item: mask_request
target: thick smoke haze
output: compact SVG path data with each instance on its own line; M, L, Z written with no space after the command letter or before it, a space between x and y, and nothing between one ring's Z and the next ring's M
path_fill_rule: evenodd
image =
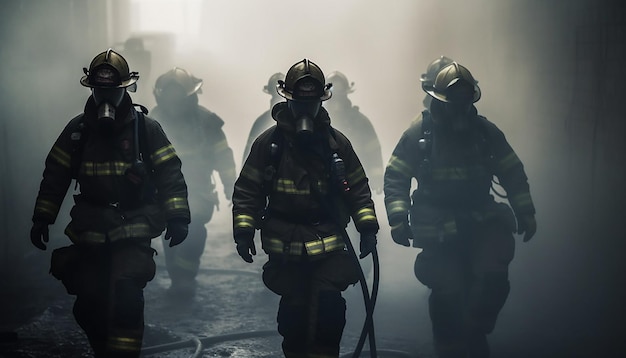
M176 66L186 69L204 81L199 102L226 121L223 127L234 153L238 172L250 125L269 106L270 96L262 91L270 76L308 57L327 74L338 69L356 84L350 100L371 120L380 139L385 163L408 123L420 113L424 95L418 79L432 60L444 54L467 67L478 81L483 95L476 108L502 129L525 166L537 212L538 233L528 244L517 238L516 255L510 268L512 290L492 337L495 352L504 357L593 357L618 347L625 334L624 235L626 170L624 164L626 129L619 90L626 78L622 62L626 44L626 23L614 1L572 0L391 0L329 0L313 1L291 0L151 0L63 1L23 0L0 4L0 84L1 211L0 269L20 277L24 267L36 261L46 270L52 248L69 243L63 235L73 187L53 231L48 251L41 253L29 243L30 220L46 155L66 123L81 111L90 92L78 82L94 55L111 47L127 57L132 70L140 71L138 90L131 98L151 109L155 104L152 89L157 76ZM379 239L382 277L376 323L379 336L395 336L422 344L431 340L427 304L428 291L413 276L413 262L418 252L392 243L381 194L375 198L381 228ZM148 63L130 50L129 38L142 38L151 59ZM231 225L229 207L224 204L210 225Z

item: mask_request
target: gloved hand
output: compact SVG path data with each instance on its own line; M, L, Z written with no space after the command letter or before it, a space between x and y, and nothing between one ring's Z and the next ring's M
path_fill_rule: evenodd
M168 220L166 233L164 239L166 240L170 240L169 247L172 247L178 245L183 242L186 238L188 234L188 223L183 219L171 219Z
M360 252L359 259L363 259L364 258L374 251L376 248L377 243L376 234L372 233L369 233L365 234L361 234L360 241Z
M47 243L49 240L49 223L45 221L35 221L31 229L30 233L30 237L32 244L36 247L41 250L46 250L46 246L43 242Z
M409 247L410 245L409 239L413 239L412 235L413 235L409 225L407 221L403 221L398 224L392 225L391 229L391 233L393 241L398 244L404 246Z
M252 263L253 261L252 255L256 255L256 248L254 242L254 233L251 235L247 233L244 234L240 234L235 237L236 249L239 255L245 262Z
M517 234L524 234L523 242L527 242L533 237L536 232L537 227L536 226L536 221L534 215L530 214L526 214L524 215L520 215L517 219L518 224L517 225Z

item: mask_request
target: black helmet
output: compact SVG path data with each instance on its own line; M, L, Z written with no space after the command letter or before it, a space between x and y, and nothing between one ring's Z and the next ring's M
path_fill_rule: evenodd
M478 101L481 96L481 92L474 78L468 69L456 62L452 63L442 68L437 75L432 86L423 89L432 97L443 102L452 103L473 103Z
M273 95L277 94L276 89L279 80L284 80L285 76L282 72L277 72L270 77L266 86L263 87L263 92Z
M109 49L97 55L91 62L88 69L83 67L84 75L79 82L84 86L94 88L126 88L136 83L139 78L138 72L130 72L127 61L118 53L109 48Z
M305 58L301 61L293 65L288 71L284 81L279 80L277 88L278 94L289 100L313 100L324 101L330 98L332 94L330 90L331 84L325 84L325 78L321 69L313 62Z
M354 82L349 82L347 78L343 72L335 71L331 73L326 77L328 83L332 84L332 92L335 93L348 94L354 92Z
M171 89L173 84L180 89L182 89L182 96L189 96L196 93L201 93L201 88L203 84L203 80L196 77L184 69L177 67L175 67L158 77L155 83L154 94L157 99L162 96L167 96L168 88Z
M425 73L420 76L420 82L422 82L422 87L425 88L433 85L433 83L437 75L442 68L452 63L453 61L452 59L442 55L438 58L432 61L428 66Z

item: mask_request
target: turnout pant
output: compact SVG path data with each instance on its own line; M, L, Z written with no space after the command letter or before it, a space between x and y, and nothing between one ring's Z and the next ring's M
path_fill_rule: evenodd
M431 289L429 300L429 312L431 320L435 347L439 357L489 357L489 347L485 336L493 331L498 314L504 305L509 293L508 267L514 255L514 238L507 226L496 221L472 228L470 234L459 238L459 240L425 248L417 257L415 264L415 274L419 281Z
M86 334L96 357L139 357L142 344L144 325L144 305L143 290L147 284L155 275L154 251L150 246L150 239L102 245L96 248L82 248L74 245L64 248L68 252L73 252L71 259L64 261L61 278L68 292L76 296L73 311L76 321Z
M340 343L346 322L345 315L346 307L345 300L341 294L349 285L358 282L358 268L347 252L342 251L328 254L323 258L310 260L305 257L298 261L287 261L280 257L273 257L264 265L263 280L266 286L275 293L281 296L277 317L278 331L283 337L282 347L285 357L290 358L330 358L339 356Z

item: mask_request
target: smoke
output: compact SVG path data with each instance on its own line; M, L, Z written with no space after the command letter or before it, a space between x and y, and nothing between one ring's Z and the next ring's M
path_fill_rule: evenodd
M623 190L623 169L612 182L607 167L624 156L597 164L590 153L592 140L593 124L579 122L577 140L572 142L571 120L587 97L579 95L580 77L589 64L577 46L583 21L592 1L528 1L398 0L390 1L358 0L284 1L222 0L202 1L130 0L84 4L79 1L65 1L61 7L44 1L20 1L5 10L19 17L2 16L2 104L7 110L3 118L5 170L12 173L3 178L3 201L20 202L18 209L6 212L4 223L16 222L24 229L18 240L24 241L45 155L67 121L81 111L89 92L77 82L93 56L110 46L124 51L124 40L140 36L152 59L150 64L130 62L130 67L140 69L139 91L131 97L152 109L152 89L157 76L175 66L184 68L205 81L199 103L225 119L224 129L239 169L250 125L269 105L270 96L262 91L269 77L276 72L286 73L290 66L306 57L319 65L326 74L338 70L346 74L357 90L349 97L372 122L382 145L383 158L386 162L402 132L422 109L423 92L418 79L430 61L444 54L469 68L481 87L483 98L476 104L480 112L501 128L525 165L537 211L539 231L530 243L519 243L510 271L512 290L492 339L503 354L515 355L510 348L531 340L540 345L561 341L555 352L569 344L580 348L588 342L613 343L613 310L624 297L623 289L612 290L624 235L611 220L623 220ZM392 244L381 196L375 199L381 226L379 237L383 275L377 321L383 335L400 335L421 344L430 340L426 301L427 291L413 276L413 261L418 251ZM214 224L230 225L229 210L220 210L214 218ZM593 308L600 317L581 311ZM65 223L60 220L56 225L61 232ZM601 130L609 133L612 127L606 124ZM523 353L531 352L533 347L521 349Z

